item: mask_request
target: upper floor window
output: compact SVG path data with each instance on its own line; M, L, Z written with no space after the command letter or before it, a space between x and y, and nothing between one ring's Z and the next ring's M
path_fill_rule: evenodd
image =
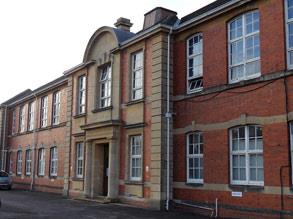
M78 78L78 106L77 108L78 114L82 114L85 113L86 99L86 77L87 76L83 75Z
M201 91L203 87L203 38L201 33L193 36L187 40L187 89L187 93L191 93L199 91Z
M25 130L25 108L26 107L22 106L20 108L19 124L19 128L20 132L24 132Z
M60 120L60 99L61 93L60 91L53 93L53 119L52 124L55 125L59 124Z
M242 15L236 18L229 23L229 82L232 83L253 78L260 76L260 55L259 22L259 11L254 11Z
M255 125L250 125L248 126L242 126L234 128L230 130L230 155L231 177L231 183L241 185L256 185L263 186L264 184L263 156L263 144L262 127Z
M130 139L130 179L136 181L140 181L142 177L142 136L140 135L136 135L138 136L131 136Z
M45 150L46 149L42 148L40 150L39 148L38 155L38 175L40 176L44 176L45 174Z
M28 130L31 131L34 129L34 125L35 109L35 102L31 102L30 104L29 102L28 113Z
M50 150L50 176L57 176L57 172L58 160L58 156L57 147L52 147Z
M12 134L15 134L16 132L16 110L13 110L12 115Z
M17 157L16 172L19 176L20 175L22 174L22 151L20 150L18 151L17 152Z
M44 96L43 98L42 96L41 103L41 127L46 127L48 123L48 96Z
M82 178L83 176L83 167L84 151L84 143L82 142L80 142L76 144L76 174L77 178Z
M293 0L285 0L286 10L286 18L287 28L286 26L287 32L287 64L289 69L292 69L293 67Z
M132 55L132 80L131 95L132 95L131 99L134 100L142 99L143 95L143 52L141 51Z
M200 132L196 132L187 135L187 149L186 147L187 153L187 182L190 183L203 183L203 140L202 133Z
M111 74L112 74L110 65L106 66L105 66L100 73L100 78L99 82L100 88L100 108L102 108L109 107L111 104Z
M26 149L26 153L25 156L26 156L25 160L26 158L25 163L25 171L26 175L31 175L31 161L32 163L31 155L31 151L29 148L27 151Z

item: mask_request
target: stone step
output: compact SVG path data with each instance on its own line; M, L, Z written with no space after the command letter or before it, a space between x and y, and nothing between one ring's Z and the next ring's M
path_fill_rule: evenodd
M101 196L97 196L93 198L76 198L76 200L80 200L84 201L93 202L101 204L107 204L117 202L117 200L109 198L110 197Z

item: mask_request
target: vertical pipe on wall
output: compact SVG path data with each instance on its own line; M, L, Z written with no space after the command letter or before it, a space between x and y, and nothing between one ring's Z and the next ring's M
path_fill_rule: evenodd
M167 119L167 163L166 190L166 208L167 212L169 210L170 194L170 119L172 118L172 114L170 112L170 40L173 28L171 26L168 36L168 41L167 60L167 111L165 116Z

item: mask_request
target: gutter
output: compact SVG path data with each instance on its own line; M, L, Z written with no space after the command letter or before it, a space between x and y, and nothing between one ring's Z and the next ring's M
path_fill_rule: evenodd
M4 162L5 146L6 132L7 120L6 122L7 118L7 105L5 105L4 117L3 122L4 120L4 125L2 137L2 157L1 170L5 171L5 167L4 169L6 163L6 159L7 159L5 156L5 160Z
M36 96L37 95L39 95L43 93L54 89L55 88L64 84L67 83L68 78L65 78L49 86L39 90L39 91L33 93L19 100L17 100L9 104L9 106L11 106L19 104ZM37 88L36 90L38 90Z
M87 62L84 62L67 70L63 72L63 75L67 76L72 74L84 68L84 67L88 67L87 66L95 63L97 61L93 60L91 60Z
M113 50L112 52L116 52L118 50L122 49L131 45L152 35L160 31L160 27L162 30L162 28L170 30L170 28L172 28L174 33L175 31L177 33L183 31L191 26L197 25L213 17L220 15L220 14L244 4L248 3L249 2L253 0L233 0L216 8L198 16L190 20L178 25L171 26L163 24L158 24L153 26L146 30L139 33L133 37L121 43L120 43L119 47ZM234 6L233 8L229 8L229 7Z
M203 21L199 22L199 21L210 16L214 16L212 17L219 15L219 12L224 12L223 10L228 8L229 7L234 5L237 6L236 7L247 3L248 2L253 1L251 0L233 0L229 2L209 11L194 18L190 20L183 23L174 29L177 31L182 31L182 28L184 28L190 25L195 25L192 23L198 22L197 24L202 22ZM238 2L239 4L237 4ZM237 5L235 5L236 3Z
M121 43L120 43L119 47L115 50L113 52L117 50L122 49L135 43L146 38L147 38L152 35L160 31L160 29L164 29L171 30L169 29L173 27L168 25L158 23L160 24L158 24L153 26L146 30L141 32L133 37Z

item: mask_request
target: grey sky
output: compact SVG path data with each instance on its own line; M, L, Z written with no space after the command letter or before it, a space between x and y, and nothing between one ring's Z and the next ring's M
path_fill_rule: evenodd
M95 30L102 26L113 26L117 18L122 17L129 18L134 25L130 31L137 32L142 28L144 14L155 7L161 6L176 11L179 18L184 16L213 1L213 0L125 0L122 1L112 0L101 1L96 0L11 0L0 2L0 62L1 72L0 103L29 88L34 89L62 75L64 71L82 62L83 54L88 41Z

